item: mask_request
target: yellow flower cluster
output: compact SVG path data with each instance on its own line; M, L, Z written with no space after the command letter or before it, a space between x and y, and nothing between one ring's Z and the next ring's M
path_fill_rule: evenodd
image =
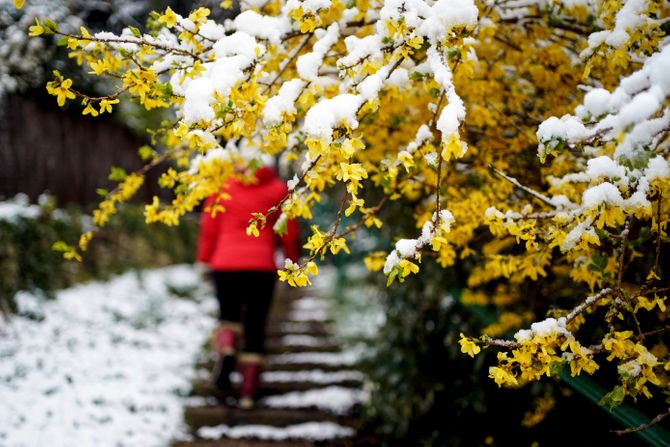
M538 380L541 376L552 376L556 374L556 367L566 363L570 366L572 376L580 374L582 370L592 375L600 366L593 360L593 352L583 346L570 333L552 332L545 334L533 334L532 338L520 342L511 351L511 355L506 352L498 352L499 367L490 367L490 376L500 386L504 385L517 386L528 381Z
M280 280L286 282L295 287L303 287L312 283L308 275L318 275L318 267L312 260L304 266L300 266L290 263L282 270L278 272Z
M652 354L647 349L643 344L637 343L631 339L633 335L633 331L623 331L621 332L614 332L603 339L603 345L605 349L610 355L606 358L610 361L616 359L620 376L622 376L622 384L625 394L629 394L634 397L641 392L646 398L651 398L652 394L648 388L647 383L660 387L664 385L656 373L661 373L663 365L659 364L658 359ZM666 361L665 368L666 372L669 368ZM667 385L667 377L665 382Z
M491 344L503 349L489 375L499 385L517 386L555 374L559 365L569 365L572 374L594 373L604 361L620 366L621 390L627 395L652 393L648 385L661 381L660 367L668 364L667 350L653 362L649 353L658 340L667 309L660 252L667 250L670 215L670 178L660 173L643 188L638 184L653 156L668 161L668 130L661 129L651 145L635 149L643 155L625 165L631 181L586 173L593 158L613 156L630 135L634 122L609 139L598 133L584 141L538 142L537 129L546 119L572 114L584 101L584 85L612 90L647 57L658 52L666 38L661 19L669 14L667 2L646 1L633 28L627 28L618 47L588 39L596 15L603 33L617 31L621 1L598 0L593 11L572 2L552 2L544 8L531 4L516 17L505 18L495 2L476 1L478 25L440 25L443 33L431 35L384 2L354 1L296 2L289 12L285 0L273 0L248 11L287 27L263 30L217 28L207 8L198 8L185 18L170 9L152 15L147 35L130 28L120 36L62 33L53 22L38 18L28 33L60 35L73 60L97 76L110 80L114 90L105 98L90 98L75 89L71 80L56 72L46 88L59 105L80 98L86 116L112 112L115 105L129 97L147 108L172 108L177 116L152 131L152 148L141 151L149 167L168 164L158 183L175 193L169 204L154 198L145 211L146 221L175 225L230 177L239 176L240 148L252 146L278 158L296 175L288 195L268 213L251 217L246 233L256 236L270 212L280 212L288 218L312 219L314 207L327 195L340 205L328 228L314 225L305 245L310 254L299 264L287 264L278 276L293 286L305 286L318 271L315 259L349 250L357 230L401 227L384 219L385 207L401 208L417 235L393 235L394 240L416 237L416 250L385 249L368 254L364 262L371 271L385 270L389 284L419 273L422 262L434 262L447 269L457 264L464 273L461 303L485 308L499 317L474 338L460 337L461 350L472 357ZM565 331L533 334L514 343L494 340L544 315L549 308L559 317L570 315ZM94 224L103 226L119 204L136 192L146 171L125 176L94 213ZM613 199L582 204L588 191L607 183ZM587 320L600 330L591 335L576 332ZM590 127L599 117L585 115L582 124ZM448 211L452 218L447 225L439 213ZM83 251L91 238L86 235L79 244ZM68 257L77 257L65 246L60 247ZM591 291L599 297L592 302L585 298ZM614 354L600 360L601 349ZM210 212L225 212L219 203ZM630 329L637 335L620 339Z

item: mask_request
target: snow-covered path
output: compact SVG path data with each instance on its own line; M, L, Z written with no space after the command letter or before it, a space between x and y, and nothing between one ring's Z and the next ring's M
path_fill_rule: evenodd
M0 319L0 445L4 447L71 446L165 446L183 431L182 420L185 397L195 376L194 364L215 322L211 315L216 305L210 291L192 266L182 265L121 275L108 282L89 283L59 292L56 300L45 300L29 294L18 295L19 313L8 323ZM189 299L178 298L174 290L190 290Z
M254 409L242 410L234 405L236 389L226 395L216 389L208 378L213 365L213 359L208 350L204 350L200 378L194 382L193 398L185 408L184 416L193 431L175 443L173 447L276 447L355 446L372 445L357 432L360 428L359 410L365 394L363 390L364 375L356 369L356 361L361 352L343 346L331 319L331 304L327 298L332 284L324 274L314 285L303 289L292 289L281 283L274 298L268 321L267 353L260 381L259 398ZM233 373L231 379L238 388L241 381L240 373Z

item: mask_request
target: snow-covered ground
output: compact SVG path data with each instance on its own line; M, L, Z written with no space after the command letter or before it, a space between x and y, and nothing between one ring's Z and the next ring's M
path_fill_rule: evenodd
M55 300L47 300L25 293L17 295L19 314L6 321L0 320L0 443L3 447L62 446L164 446L183 433L182 410L191 381L196 375L194 368L198 355L215 322L213 315L216 306L207 283L203 282L193 267L183 265L121 275L108 282L84 284L59 292ZM191 290L190 298L179 298L173 290Z

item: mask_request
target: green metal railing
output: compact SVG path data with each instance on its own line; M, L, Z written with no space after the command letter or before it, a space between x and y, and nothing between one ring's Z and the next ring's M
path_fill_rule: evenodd
M590 401L605 411L626 428L632 428L641 426L650 422L650 418L640 412L633 407L625 403L614 408L610 411L607 407L599 404L600 401L607 392L607 390L588 377L582 375L573 377L564 369L561 374L560 378L572 388L584 396ZM657 424L646 429L635 433L652 447L666 447L670 446L670 433Z

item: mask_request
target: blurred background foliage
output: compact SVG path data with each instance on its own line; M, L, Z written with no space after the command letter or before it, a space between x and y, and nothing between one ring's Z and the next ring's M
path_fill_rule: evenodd
M15 309L13 298L18 291L32 291L51 296L54 291L79 282L95 279L105 279L130 269L164 266L177 263L189 263L194 261L194 248L197 235L197 218L188 216L179 227L144 224L143 208L136 204L129 204L121 208L118 214L113 217L107 227L101 230L85 259L80 263L64 260L62 254L52 250L52 245L59 240L76 240L89 221L80 207L72 206L65 209L55 209L53 199L43 200L36 215L18 215L8 219L0 219L0 283L0 307L6 314Z
M148 0L31 0L20 10L15 8L12 0L0 0L0 162L0 201L19 202L27 207L25 192L33 202L40 201L39 212L0 218L0 307L5 314L14 310L14 295L19 291L40 291L49 297L56 290L81 281L106 278L129 269L151 267L193 261L197 231L196 218L187 218L180 227L169 228L161 225L148 226L144 223L143 206L137 202L125 206L97 236L82 264L65 261L61 253L51 250L56 241L76 241L88 224L89 214L97 202L96 188L110 188L107 175L112 167L110 158L116 157L120 165L129 170L140 165L137 149L149 140L145 131L169 116L164 109L149 111L131 102L125 102L110 115L103 115L94 120L81 116L82 107L76 104L61 110L47 94L44 84L52 79L52 70L58 70L73 77L88 94L106 94L109 86L87 75L86 70L69 58L63 46L57 46L53 36L28 37L27 30L36 17L48 17L57 22L64 32L77 32L82 25L92 32L104 31L118 32L127 25L143 28L150 11L170 6L186 12L193 2ZM148 186L140 195L141 200L162 192ZM114 155L99 153L111 147L115 150ZM107 147L97 147L96 143L107 140ZM127 129L136 137L127 137Z
M498 388L488 377L488 367L495 361L496 350L488 350L473 359L461 353L457 342L461 332L481 330L486 324L479 314L458 301L457 274L447 274L435 264L424 264L422 274L409 277L405 282L386 289L384 279L374 274L367 274L356 264L343 264L342 295L335 299L337 319L348 343L364 352L360 365L367 377L367 396L363 410L365 426L385 446L446 446L459 447L490 446L565 446L566 440L574 437L575 445L604 445L619 447L653 445L634 435L619 436L609 431L623 428L606 407L597 405L567 383L557 378L533 383L519 389Z

